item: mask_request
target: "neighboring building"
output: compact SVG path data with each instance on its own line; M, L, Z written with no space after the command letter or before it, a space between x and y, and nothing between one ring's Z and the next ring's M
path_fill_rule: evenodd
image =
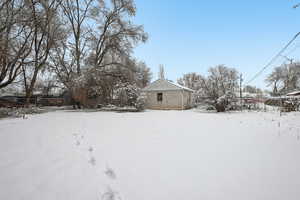
M289 93L285 96L289 96L294 97L292 96L296 97L298 96L299 98L300 96L300 91L295 91L290 93Z
M146 108L150 109L167 110L179 110L188 109L192 107L192 96L193 90L174 83L164 79L158 79L150 84L142 90L146 96Z
M300 91L296 91L289 93L283 96L279 96L273 97L268 98L265 103L266 105L277 106L284 106L285 103L289 104L290 103L299 107L297 108L300 108Z

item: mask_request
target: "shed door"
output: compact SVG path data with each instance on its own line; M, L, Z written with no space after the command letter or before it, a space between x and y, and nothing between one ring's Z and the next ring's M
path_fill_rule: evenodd
M160 103L163 101L163 93L157 93L157 102Z

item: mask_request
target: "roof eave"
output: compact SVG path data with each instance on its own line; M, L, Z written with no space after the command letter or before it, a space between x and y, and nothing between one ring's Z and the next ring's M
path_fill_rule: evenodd
M166 90L154 89L146 90L148 89L143 89L140 91L145 92L151 92L166 91L184 91L182 90L190 92L196 92L194 90L182 89L170 89Z

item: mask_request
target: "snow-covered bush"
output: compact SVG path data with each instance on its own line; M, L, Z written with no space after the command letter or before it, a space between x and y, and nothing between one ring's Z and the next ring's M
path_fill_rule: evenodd
M139 96L139 91L140 89L135 85L137 84L123 83L118 83L115 88L114 93L114 99L117 99L119 103L120 106L135 106L136 103Z
M7 108L0 108L0 118L8 117L10 112L11 112L11 109Z
M138 111L142 111L145 110L146 102L146 96L142 94L137 98L136 104L135 102L135 106Z
M11 117L15 117L20 118L18 117L23 117L28 114L35 114L44 113L45 111L45 110L37 108L38 107L30 107L28 108L0 108L0 118Z
M231 92L229 92L224 95L218 98L215 106L217 111L220 112L225 112L227 110L233 110L235 107L236 99L237 99L235 94Z

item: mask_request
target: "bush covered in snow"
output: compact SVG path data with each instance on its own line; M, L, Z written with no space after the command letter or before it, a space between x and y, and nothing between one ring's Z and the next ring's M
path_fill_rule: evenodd
M0 108L0 118L3 118L9 116L9 114L11 111L11 109L7 108Z
M42 109L35 107L30 107L28 108L0 108L0 118L11 117L17 117L17 118L21 117L25 117L25 115L30 114L37 114L47 112L43 109Z
M124 83L120 83L119 85L118 83L114 92L114 99L117 100L119 106L123 107L126 106L131 106L135 107L138 111L142 111L145 109L146 97L142 94L140 89L136 84Z
M136 84L124 83L120 83L115 86L114 95L114 99L118 100L119 106L134 106L136 103L139 96L139 89Z
M146 99L145 95L141 94L137 99L135 105L135 106L138 111L142 111L145 110L146 103Z
M230 110L236 110L240 109L240 106L238 105L237 98L235 94L231 92L229 92L216 99L203 99L201 104L198 103L198 109L203 110L212 111L214 110L218 112L224 112Z

